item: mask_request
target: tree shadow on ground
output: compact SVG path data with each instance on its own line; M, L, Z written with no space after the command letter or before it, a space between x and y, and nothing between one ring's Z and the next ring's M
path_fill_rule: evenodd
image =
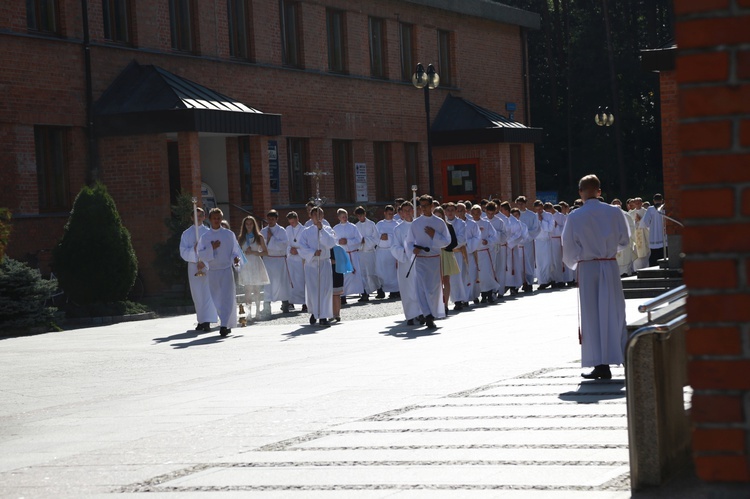
M576 391L571 391L558 394L561 400L583 404L594 404L600 401L620 399L626 397L625 388L625 379L614 379L612 380L592 380L582 381Z
M405 340L412 340L441 334L438 329L428 329L424 326L419 325L411 326L406 325L402 322L398 322L392 326L386 327L387 331L382 331L378 334L386 335Z

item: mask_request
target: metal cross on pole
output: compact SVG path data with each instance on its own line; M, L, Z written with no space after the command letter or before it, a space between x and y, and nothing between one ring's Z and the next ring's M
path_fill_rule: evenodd
M309 172L305 172L304 175L313 177L315 184L315 197L309 199L314 202L316 206L320 206L326 203L327 199L320 197L320 177L324 175L328 175L329 173L320 169L318 161L315 164L315 169Z

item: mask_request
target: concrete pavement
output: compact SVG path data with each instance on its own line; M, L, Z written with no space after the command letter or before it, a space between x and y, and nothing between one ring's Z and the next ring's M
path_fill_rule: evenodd
M574 289L541 292L466 311L439 322L437 331L405 326L400 315L345 322L326 329L308 326L302 314L296 324L255 323L228 336L192 331L192 315L0 340L0 497L399 497L608 498L630 498L623 370L617 367L612 382L581 381ZM628 321L637 319L637 300L628 302Z

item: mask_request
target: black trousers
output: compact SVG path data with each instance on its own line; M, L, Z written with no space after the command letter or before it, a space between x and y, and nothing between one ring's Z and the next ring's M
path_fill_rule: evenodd
M649 259L649 267L658 266L658 260L664 258L664 247L660 248L651 248L651 251Z

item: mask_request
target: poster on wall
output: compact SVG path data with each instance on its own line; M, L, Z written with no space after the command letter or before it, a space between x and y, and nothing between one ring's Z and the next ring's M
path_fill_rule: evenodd
M270 188L271 192L279 192L280 186L280 177L278 155L278 142L269 140L268 143L269 171L270 169Z
M365 163L354 163L355 171L355 178L356 198L356 202L368 202L367 183L367 172Z

